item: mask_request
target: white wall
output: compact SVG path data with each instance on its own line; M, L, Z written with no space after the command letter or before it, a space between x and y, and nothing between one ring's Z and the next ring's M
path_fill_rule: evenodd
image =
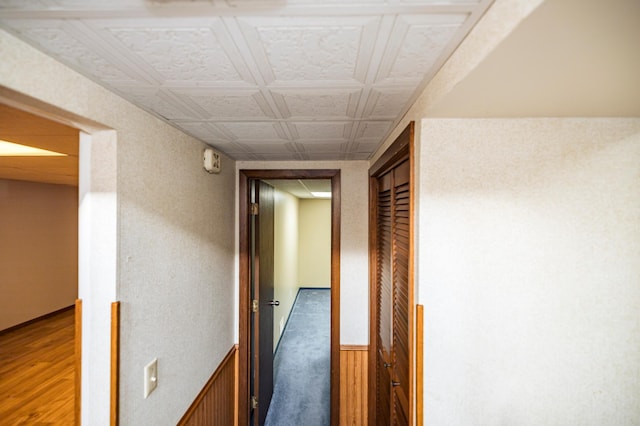
M640 262L640 119L566 119L423 119L421 152L417 177L420 182L419 239L419 302L425 304L425 423L439 425L480 424L486 425L597 424L640 424L640 362Z
M101 227L90 228L114 244L106 254L117 260L100 275L113 274L112 289L99 284L100 277L79 272L92 280L81 292L81 298L97 302L86 306L83 330L88 331L94 322L101 322L95 333L85 333L83 340L83 425L108 424L109 402L109 349L108 318L109 303L116 298L122 302L120 363L120 424L176 424L234 343L234 277L234 221L235 163L222 155L222 174L210 175L202 170L203 144L150 115L6 33L0 31L0 49L4 58L0 62L0 95L25 103L52 116L67 118L69 123L90 133L98 128L114 130L92 133L92 152L81 154L80 179L83 180L83 164L91 164L90 185L82 196L80 214L96 215L103 202L113 204L115 215ZM143 399L143 366L154 358L158 357L159 377L158 387L148 399ZM101 247L91 245L86 262L100 262ZM117 168L117 175L102 176L104 163ZM100 145L109 148L100 155Z
M298 282L301 287L314 287L331 288L331 199L301 199L299 203L299 246L298 269L299 273Z
M341 263L340 268L341 280L340 289L341 305L340 310L341 334L340 338L341 344L360 345L368 345L368 203L368 161L314 161L300 162L278 161L238 161L236 164L237 170L248 169L341 169Z
M0 179L0 295L0 330L19 324L66 307L74 305L78 290L78 188L70 186Z
M276 348L298 292L298 225L299 199L287 192L276 189L274 193L274 298L280 302L280 306L274 308L274 352Z

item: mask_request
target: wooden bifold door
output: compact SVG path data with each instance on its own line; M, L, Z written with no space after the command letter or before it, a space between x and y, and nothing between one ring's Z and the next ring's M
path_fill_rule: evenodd
M412 128L411 124L398 139L405 146L393 150L394 154L381 168L373 168L370 187L371 203L371 225L372 231L370 245L371 287L371 326L370 381L373 392L370 396L370 411L369 416L371 425L407 425L412 423L412 394L413 378L411 369L412 355L412 283L410 272L412 268L412 223L411 164L409 151Z

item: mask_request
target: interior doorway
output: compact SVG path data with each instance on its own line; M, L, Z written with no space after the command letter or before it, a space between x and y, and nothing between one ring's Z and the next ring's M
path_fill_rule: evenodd
M340 170L241 170L239 190L240 236L240 341L239 358L239 424L262 424L269 404L270 396L261 391L261 383L267 382L268 388L272 371L263 371L267 368L260 360L260 352L267 353L271 350L271 359L266 360L272 363L274 338L273 327L273 311L268 308L278 303L269 289L263 290L262 286L273 277L268 278L269 270L266 275L260 260L264 255L259 249L264 245L262 232L273 233L270 203L259 194L270 194L273 187L264 181L275 183L279 180L327 179L331 188L330 265L330 316L331 320L330 343L331 360L330 365L330 412L331 424L338 424L339 405L339 294L340 188ZM259 329L270 326L269 337L260 336ZM280 331L280 324L276 324L276 337ZM264 299L259 297L259 292L263 292ZM267 208L261 207L266 202ZM256 200L260 206L255 207Z
M26 418L53 421L73 422L79 420L80 372L79 354L75 354L80 342L78 306L78 164L80 131L70 126L0 103L0 217L0 233L3 237L0 246L0 285L3 297L0 307L0 329L2 333L2 374L5 385L0 393L12 396L13 405L3 405L8 411L0 416L10 422ZM21 378L17 383L11 380L17 377ZM41 365L50 365L44 371Z
M260 181L273 186L274 198L274 286L273 297L278 306L273 308L273 393L264 422L265 426L278 426L284 424L305 424L312 420L319 425L328 425L330 421L330 355L331 239L331 181L327 179L299 179L277 180Z
M117 227L117 133L114 129L31 96L0 86L0 103L8 106L79 130L78 165L78 277L77 294L81 303L76 303L75 314L76 400L75 417L85 423L94 418L107 418L117 412L117 378L110 346L114 342L111 335L112 321L112 304L116 299ZM109 389L109 392L95 393L94 389ZM96 250L100 250L100 256L95 256Z

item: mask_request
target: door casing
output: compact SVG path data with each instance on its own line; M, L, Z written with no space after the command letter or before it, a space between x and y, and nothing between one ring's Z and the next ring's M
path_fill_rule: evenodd
M331 410L330 415L332 426L339 426L340 396L340 243L340 169L283 169L281 170L239 170L239 302L238 403L238 425L247 425L249 421L250 405L250 347L251 331L250 251L249 212L250 192L249 181L253 179L330 179L332 192L331 211L331 367L330 378L331 382L330 393Z

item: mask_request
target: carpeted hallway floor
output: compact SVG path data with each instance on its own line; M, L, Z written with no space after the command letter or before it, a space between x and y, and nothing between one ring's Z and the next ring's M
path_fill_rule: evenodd
M274 392L264 426L293 426L303 425L316 426L329 425L330 399L330 289L301 289L293 307L274 359Z

